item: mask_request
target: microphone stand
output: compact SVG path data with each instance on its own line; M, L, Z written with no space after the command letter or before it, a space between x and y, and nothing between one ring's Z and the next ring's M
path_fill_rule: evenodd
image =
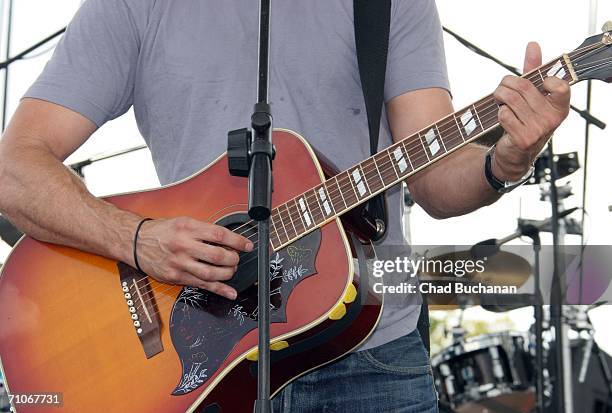
M272 161L274 157L274 149L272 145L272 120L271 109L268 103L268 91L270 4L270 0L260 0L259 67L258 101L255 105L252 117L252 127L255 133L251 148L251 162L249 176L249 216L258 222L258 364L258 380L257 399L254 405L254 413L272 413L270 394L270 280L269 274L270 260L268 248L270 243L269 224L269 217L271 213L272 179Z
M257 398L254 404L254 413L271 413L270 384L270 281L269 273L270 259L268 247L270 243L269 220L271 212L272 180L272 161L275 155L275 150L272 144L272 119L271 108L268 102L270 25L270 0L260 0L257 100L251 119L251 130L245 128L228 132L228 167L231 175L248 177L248 213L251 219L258 222L258 240L257 244L258 268L258 329Z

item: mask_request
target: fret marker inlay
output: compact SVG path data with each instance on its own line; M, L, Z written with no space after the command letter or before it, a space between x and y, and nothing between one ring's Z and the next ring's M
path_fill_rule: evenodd
M360 173L358 169L356 169L352 172L352 176L355 183L360 196L362 197L366 194L366 189Z
M408 166L405 159L403 154L400 148L399 147L395 149L393 153L397 163L399 169L402 173L406 170Z
M464 113L462 114L460 118L467 136L469 137L470 135L477 127L476 121L470 109L469 109Z
M324 209L326 215L330 215L332 211L331 210L327 196L322 186L320 189L319 187L319 196Z
M300 198L298 202L300 206L301 212L302 210L302 215L307 226L311 226L312 222L310 215L307 209L303 198Z
M560 60L555 63L547 73L547 77L551 77L555 76L561 79L563 79L566 73Z
M432 128L424 135L431 154L433 157L439 151L441 147L436 138L436 134L433 128Z

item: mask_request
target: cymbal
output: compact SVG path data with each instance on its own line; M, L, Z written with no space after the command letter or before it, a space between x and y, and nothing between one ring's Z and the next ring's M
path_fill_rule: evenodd
M444 272L445 266L433 266L432 271L421 271L419 278L420 282L426 282L436 286L447 286L454 283L471 284L482 284L488 286L513 286L518 288L526 282L531 273L531 265L523 258L515 254L504 251L499 252L485 259L484 271L480 272L476 271L468 272L461 277L451 272ZM480 304L480 298L478 294L463 294L459 298L458 294L451 293L445 294L437 293L428 295L428 300L431 305L430 309L447 311L460 308L460 304L467 306ZM428 260L445 262L475 261L469 250L442 254L428 259Z

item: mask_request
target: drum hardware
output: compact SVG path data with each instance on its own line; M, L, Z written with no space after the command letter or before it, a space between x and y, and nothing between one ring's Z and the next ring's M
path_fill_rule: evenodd
M564 185L557 187L557 193L560 200L566 199L573 195L574 195L573 190L569 182ZM540 184L541 191L540 192L540 201L544 202L545 201L549 200L550 194L550 189Z
M464 313L467 306L466 300L459 304L460 313L459 317L455 325L453 325L451 329L452 339L452 343L461 342L466 336L467 332L463 325ZM445 335L449 335L447 330Z
M580 165L577 151L568 153L554 155L554 161L556 165L558 175L558 179L564 178L570 175L580 169ZM543 182L550 182L551 176L551 170L549 167L549 155L546 151L537 159L534 165L535 169L533 175L526 184L529 185L540 184Z
M528 412L534 407L534 365L531 361L532 357L528 338L525 334L513 333L494 333L457 341L437 355L433 357L432 364L441 404L459 413Z
M535 366L543 366L543 341L542 337L543 327L542 296L540 286L540 255L541 245L539 233L540 229L550 224L550 219L534 224L521 224L519 220L518 229L512 234L499 240L487 240L473 246L471 250L472 256L481 258L494 256L500 252L499 247L505 243L522 236L526 236L532 239L533 250L534 254L534 278L533 307L535 323ZM539 413L543 413L544 409L544 381L543 370L538 367L535 372L535 394L536 400L535 407L535 411ZM564 211L564 216L574 212L577 208Z
M593 352L597 353L603 376L608 388L609 393L609 397L612 396L612 374L607 362L603 357L603 353L599 348L594 338L595 333L595 329L589 317L589 311L605 303L597 303L593 305L584 305L568 306L566 310L566 319L569 326L577 332L582 338L585 334L587 336L582 345L582 357L578 377L578 383L584 383L586 378L590 359Z

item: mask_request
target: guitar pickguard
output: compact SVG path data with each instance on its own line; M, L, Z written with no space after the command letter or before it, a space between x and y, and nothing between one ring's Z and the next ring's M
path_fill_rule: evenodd
M233 301L201 289L186 286L182 289L173 306L170 319L170 333L173 345L182 363L182 374L180 380L172 394L177 395L187 394L204 384L217 370L229 354L236 343L250 331L257 327L257 286L252 285L238 295L237 299ZM317 273L315 263L321 240L321 231L317 229L294 243L272 254L270 258L271 322L276 323L286 321L285 305L289 296L296 285L302 280ZM235 276L240 276L240 269Z

